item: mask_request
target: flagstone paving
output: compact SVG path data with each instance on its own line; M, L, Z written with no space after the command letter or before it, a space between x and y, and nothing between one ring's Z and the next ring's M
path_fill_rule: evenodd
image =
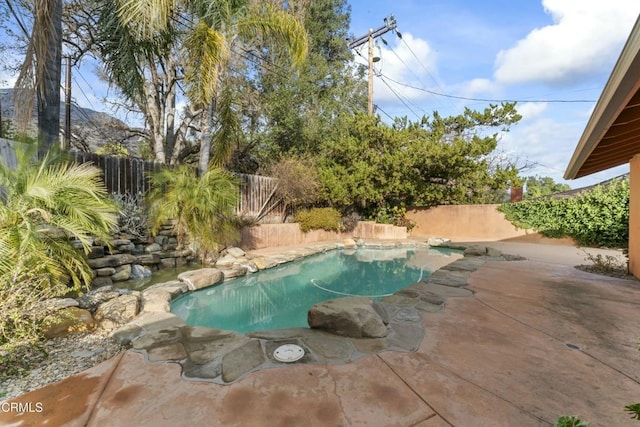
M0 411L0 424L17 425L180 425L263 426L298 425L321 426L348 425L399 426L505 426L552 425L559 415L579 415L593 426L632 426L636 424L624 411L624 405L640 401L637 338L640 334L640 286L638 282L592 275L558 263L527 260L505 262L493 252L483 251L475 257L466 257L382 302L392 307L389 325L394 333L383 339L350 339L307 329L263 332L240 337L220 331L212 332L184 326L158 330L138 343L139 352L129 351L79 375L19 397L8 403L41 403L43 411ZM292 342L309 349L309 358L287 365L276 362L270 357L277 343ZM225 345L215 346L216 340L237 340L230 353ZM184 380L190 371L192 379L204 377L229 384ZM192 361L183 365L165 362L166 358ZM225 377L225 357L234 364ZM440 310L425 309L427 304ZM541 246L530 250L545 251Z

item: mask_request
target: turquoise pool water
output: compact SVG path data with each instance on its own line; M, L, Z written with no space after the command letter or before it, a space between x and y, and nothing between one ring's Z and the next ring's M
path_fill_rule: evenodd
M216 286L200 290L183 296L172 303L172 312L185 320L189 325L210 327L240 332L297 327L307 327L307 310L318 302L350 295L381 298L418 281L432 271L460 256L456 250L426 248L408 248L337 250L315 255L271 269L228 281Z

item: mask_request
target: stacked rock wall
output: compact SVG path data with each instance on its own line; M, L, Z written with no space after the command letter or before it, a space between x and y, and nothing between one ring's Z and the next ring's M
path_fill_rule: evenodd
M161 227L157 235L146 239L127 238L128 236L117 236L109 242L103 242L97 239L93 240L90 251L87 256L89 265L94 271L94 278L91 284L92 289L110 285L116 282L151 276L152 272L162 268L171 268L188 264L195 259L193 251L189 249L178 249L178 242L176 233L170 223ZM75 242L76 249L82 250L79 242Z

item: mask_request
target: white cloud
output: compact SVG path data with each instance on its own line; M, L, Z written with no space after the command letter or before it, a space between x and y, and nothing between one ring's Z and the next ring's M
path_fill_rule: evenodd
M519 114L523 116L523 120L530 120L540 116L548 107L548 103L542 102L528 102L517 105L517 110Z
M376 39L376 46L374 50L374 56L380 57L381 61L374 63L374 73L378 75L382 74L382 78L392 87L393 91L377 77L375 82L374 99L375 103L392 101L399 102L395 92L406 100L421 100L431 96L423 90L419 90L397 84L393 80L411 86L422 88L437 88L439 84L436 64L437 56L434 50L427 41L415 37L410 33L404 32L401 40L391 33L381 37L387 41L388 45L384 44L380 38ZM368 52L366 45L359 49L360 55L355 54L356 63L368 66L367 56Z
M495 78L497 82L505 84L540 82L556 85L570 84L580 78L608 70L611 64L617 57L640 11L640 0L543 0L542 3L545 10L552 18L554 24L532 30L525 38L518 41L515 46L499 52L495 62Z

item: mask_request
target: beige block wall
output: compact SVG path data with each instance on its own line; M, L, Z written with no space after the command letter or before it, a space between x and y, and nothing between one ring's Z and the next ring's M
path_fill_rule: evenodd
M629 220L629 240L628 244L629 258L629 271L635 276L640 278L640 155L635 155L630 162L630 181Z
M392 239L405 239L409 236L405 227L396 227L392 225L361 221L353 232L347 233L342 233L330 232L322 230L312 230L304 234L297 223L275 224L261 224L256 226L243 228L242 233L240 246L245 249L257 249L269 247L287 246L316 243L318 242L342 240L347 238L356 237L367 239L379 239L383 240Z
M417 224L411 231L412 237L441 237L459 241L493 241L522 238L535 233L530 230L519 229L506 220L503 213L497 211L498 204L489 205L445 205L432 208L415 208L407 211L407 217Z

